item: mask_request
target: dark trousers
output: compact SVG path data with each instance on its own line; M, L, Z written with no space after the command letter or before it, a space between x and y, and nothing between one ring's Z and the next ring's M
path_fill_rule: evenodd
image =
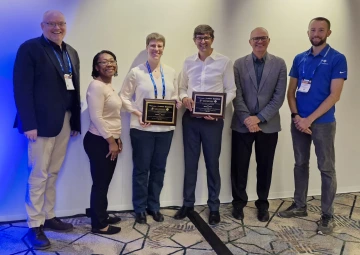
M265 133L261 132L251 133L240 133L233 130L232 133L232 146L231 169L231 173L233 204L234 207L242 208L246 206L248 198L246 190L248 175L249 164L252 152L252 146L255 141L255 148L257 167L257 190L258 200L254 203L259 210L267 210L269 207L268 196L271 183L273 163L278 137L278 133Z
M337 183L335 167L335 148L334 144L336 129L336 122L326 123L313 124L311 125L312 135L309 135L296 129L294 123L291 124L291 132L293 143L295 162L294 170L295 188L294 199L297 206L302 207L307 205L307 198L309 178L309 172L310 150L311 144L313 141L315 148L315 153L317 157L318 168L321 174L321 204L322 214L329 216L333 216L333 203L335 198L337 187Z
M163 132L155 132L143 131L132 128L130 131L130 135L133 152L133 177L132 181L133 191L133 195L132 199L134 210L137 213L145 212L146 208L151 211L159 211L160 207L160 195L163 185L166 163L172 141L173 131Z
M214 121L206 120L202 118L191 117L188 109L184 114L182 119L183 129L184 156L185 158L185 171L183 195L184 197L184 206L190 207L194 206L195 200L195 193L197 177L198 165L201 149L201 143L203 151L207 172L208 196L208 201L207 201L210 211L218 211L220 204L219 196L221 185L221 180L219 170L219 157L221 152L222 132L224 123L223 120Z
M90 202L90 209L91 223L93 228L99 229L104 228L108 225L106 221L108 217L107 210L108 203L107 196L109 186L117 163L117 158L113 161L110 160L110 156L105 158L109 151L109 146L107 141L103 137L95 135L87 131L83 142L85 151L89 157L91 174L93 183L91 191Z

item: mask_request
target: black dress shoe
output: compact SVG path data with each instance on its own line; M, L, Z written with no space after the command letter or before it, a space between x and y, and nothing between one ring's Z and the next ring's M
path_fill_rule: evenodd
M45 230L48 229L59 232L68 232L73 230L73 226L71 223L67 223L60 220L59 218L55 217L54 218L46 220L45 219L44 228Z
M121 218L116 216L112 217L109 216L106 220L107 223L110 224L116 224L121 221Z
M242 220L244 219L244 215L243 208L237 207L233 207L232 214L233 217L238 220Z
M86 216L89 218L91 217L91 209L90 208L86 208L85 211Z
M258 210L258 214L257 216L259 221L264 222L270 221L269 220L269 214L268 210Z
M28 238L30 242L34 249L39 250L46 249L50 247L51 245L49 240L46 236L43 230L43 225L42 225L39 227L29 228L28 233Z
M140 224L144 224L147 223L146 214L145 212L140 212L142 213L136 213L135 221Z
M121 230L121 228L119 227L109 225L108 229L106 230L102 230L93 228L91 231L91 232L101 234L107 235L111 235L119 233Z
M220 221L220 216L219 211L211 211L209 215L209 224L211 225L215 225L219 223Z
M163 216L160 212L161 211L153 211L147 210L148 214L151 215L156 222L162 222L164 221L164 217Z
M190 207L182 206L180 210L178 210L174 216L174 218L178 220L183 219L186 217L189 212L194 211L194 207Z

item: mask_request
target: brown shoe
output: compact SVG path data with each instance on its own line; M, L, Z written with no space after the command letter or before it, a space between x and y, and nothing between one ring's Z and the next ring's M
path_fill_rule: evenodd
M42 225L39 227L29 228L28 233L28 238L34 250L41 250L49 248L51 245L49 240L46 236L43 230L43 225Z
M73 225L70 223L62 222L59 218L55 217L54 218L46 220L45 219L44 229L48 229L59 232L68 232L73 230Z

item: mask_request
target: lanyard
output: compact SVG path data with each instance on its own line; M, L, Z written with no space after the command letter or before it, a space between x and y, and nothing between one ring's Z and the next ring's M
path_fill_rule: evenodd
M312 79L317 69L321 64L327 55L331 47L329 45L329 47L325 54L316 67L312 73L312 74L309 80L313 80ZM304 56L304 61L302 73L304 79L305 76L305 65L308 57L311 53L311 49L310 49L306 56L305 58Z
M61 60L60 59L60 58L58 54L47 38L44 35L45 40L49 43L53 50L61 67L63 73L65 74L65 71ZM65 51L65 55L66 54L69 67L69 74L71 77L72 72L72 68L69 56L67 51Z
M148 60L146 63L147 67L151 80L153 84L154 90L155 99L157 99L157 95L158 95L156 84L154 80L150 66L148 62ZM162 66L160 64L160 69L162 81L163 90L162 95L163 100L165 97L165 82L163 72Z

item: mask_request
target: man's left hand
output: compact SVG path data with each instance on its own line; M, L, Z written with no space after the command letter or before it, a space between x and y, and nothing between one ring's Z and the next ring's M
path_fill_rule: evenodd
M295 126L299 131L304 132L305 132L305 130L309 129L312 123L308 118L297 118L299 119L294 119L294 122Z
M260 119L256 116L251 116L247 117L244 121L244 123L248 128L261 122Z

